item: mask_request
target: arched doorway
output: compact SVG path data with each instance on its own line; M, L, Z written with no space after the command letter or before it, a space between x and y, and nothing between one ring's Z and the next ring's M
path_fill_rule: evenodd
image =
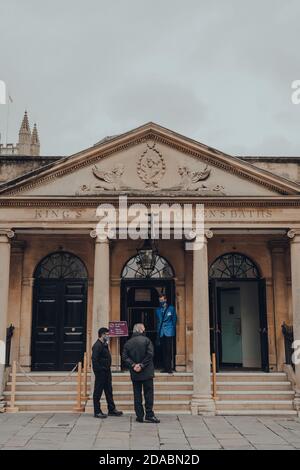
M124 266L121 273L121 319L127 321L129 332L129 338L132 334L132 330L135 323L144 323L146 328L146 333L153 343L155 351L154 362L155 367L159 369L162 365L161 350L157 340L157 324L155 311L159 304L159 296L161 292L165 293L169 303L174 305L175 299L175 294L174 271L169 262L162 256L156 255L155 262L151 271L147 273L143 270L140 263L139 256L135 256L129 259ZM176 338L173 339L173 367L175 370L176 342ZM126 339L121 338L121 351Z
M87 281L87 271L85 265L78 257L71 253L61 251L50 254L40 261L35 270L34 277L32 335L32 370L39 371L53 370L57 371L64 370L71 370L74 366L83 356L85 350L86 336Z
M259 269L251 259L243 254L234 252L221 255L211 264L209 272L210 292L210 329L211 351L216 353L217 367L241 368L269 370L268 357L268 334L266 308L265 280L261 276Z

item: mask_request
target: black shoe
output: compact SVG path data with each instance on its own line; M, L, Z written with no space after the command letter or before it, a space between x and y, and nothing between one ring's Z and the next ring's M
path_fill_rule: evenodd
M162 373L167 373L167 370L163 369L159 372Z
M152 423L160 423L160 421L157 417L153 415L152 417L145 417L145 422Z
M138 418L137 416L136 421L136 422L143 423L144 421L144 419L142 418Z
M104 414L101 410L98 414L94 414L95 419L96 418L100 418L102 419L107 418L107 414Z
M116 409L115 409L111 411L109 411L108 416L114 416L118 417L123 415L123 412Z

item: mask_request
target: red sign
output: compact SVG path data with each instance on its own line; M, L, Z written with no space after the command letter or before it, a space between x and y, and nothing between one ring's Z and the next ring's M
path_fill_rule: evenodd
M126 321L113 321L109 322L109 336L112 337L127 337L128 335L128 326Z

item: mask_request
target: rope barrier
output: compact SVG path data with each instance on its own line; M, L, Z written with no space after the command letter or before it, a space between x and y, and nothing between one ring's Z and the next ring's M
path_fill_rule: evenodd
M75 372L78 366L78 364L76 364L72 370L60 380L56 382L47 382L47 384L44 382L38 382L32 379L32 378L22 367L18 362L18 366L19 368L21 373L26 376L29 380L31 382L36 385L57 385L62 383Z

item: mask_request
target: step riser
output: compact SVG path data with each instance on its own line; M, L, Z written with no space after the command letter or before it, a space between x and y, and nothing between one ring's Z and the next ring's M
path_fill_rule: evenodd
M56 394L50 395L39 395L41 394L34 395L26 394L18 395L16 396L16 400L25 401L55 401L59 399L74 401L76 398L76 393L69 396L65 395L61 396ZM173 394L160 394L155 397L158 400L167 400L171 401L174 400L183 401L190 400L193 394L186 394L180 395L182 394L171 393ZM119 400L122 401L122 399L127 400L133 400L133 394L127 394L120 396L114 392L115 401ZM5 395L5 399L9 401L10 399L10 395Z
M250 400L248 401L257 400L289 400L294 398L294 394L282 395L284 394L280 395L274 394L276 395L266 394L257 394L253 395L249 394L237 394L223 395L219 394L218 397L220 401L225 400Z
M281 403L275 404L270 404L267 402L263 404L251 403L241 405L241 404L232 403L224 404L220 401L216 405L217 410L251 410L255 409L260 410L293 410L293 404L279 404Z
M263 385L244 385L240 384L230 385L223 385L218 384L217 386L217 390L220 391L246 391L278 391L282 390L283 391L287 391L291 390L291 384L288 382L283 382L283 384L281 385L273 385L266 383Z
M218 383L223 382L221 383L232 382L265 382L275 381L278 382L284 382L288 381L286 375L282 376L283 375L273 376L275 375L270 376L269 374L261 375L248 376L247 374L239 376L236 375L220 376L217 373L217 381Z

